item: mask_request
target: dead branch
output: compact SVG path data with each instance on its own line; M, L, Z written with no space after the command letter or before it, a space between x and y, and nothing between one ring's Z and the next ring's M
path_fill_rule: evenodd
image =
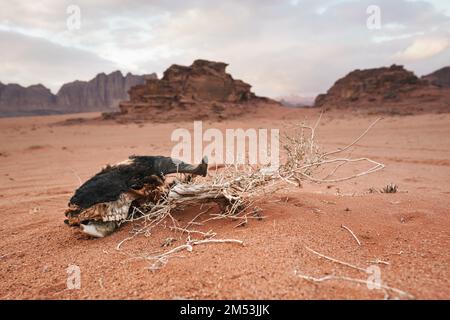
M310 247L305 246L306 249L312 253L317 255L323 258L336 263L352 268L363 272L366 272L366 269L362 268L359 267L346 262L341 261L334 258L329 257L318 252L314 250L309 248Z
M301 123L293 134L285 136L282 146L286 156L286 161L277 168L269 168L247 165L222 165L219 171L217 165L214 174L206 178L188 178L184 176L180 177L164 192L156 203L148 202L134 209L127 221L133 222L132 235L119 243L116 249L120 250L122 244L139 235L150 236L153 228L172 220L172 230L184 233L201 235L209 241L215 240L210 238L216 234L211 231L206 233L196 230L191 230L192 225L204 224L210 220L223 219L240 220L239 226L245 224L252 218L261 219L261 215L257 217L250 215L257 201L287 185L301 186L303 181L308 181L316 183L331 183L344 181L370 174L382 169L384 165L367 157L351 158L341 155L347 150L358 143L380 119L376 120L359 136L351 143L343 148L329 152L321 151L315 140L318 127L322 114L312 127ZM196 220L210 209L198 213L185 227L181 227L172 215L175 209L179 210L194 205L202 204L209 202L216 203L220 209L220 213L211 214L199 224ZM344 177L336 177L342 167L366 161L372 165L369 169ZM185 245L175 248L176 252L169 252L169 256L181 250L189 250L193 245L202 243L188 241ZM308 249L312 252L332 261L363 271L365 270L347 263L319 254L313 250ZM323 177L319 177L317 172L331 166L335 167ZM159 265L165 264L167 255L156 257ZM361 241L348 229L359 245Z
M351 234L358 244L360 246L361 246L361 242L360 241L357 237L353 232L353 231L349 229L349 228L344 225L342 225L340 226L346 230L351 233Z
M181 245L161 254L153 256L147 257L144 259L149 260L156 260L149 268L151 270L156 270L167 263L169 258L178 252L186 250L186 251L191 252L193 251L193 247L196 245L215 243L235 243L239 244L243 246L244 245L243 241L234 239L206 239L202 240L188 240L185 244Z
M382 118L378 118L371 124L370 124L368 128L357 138L351 143L345 147L341 149L338 149L334 151L326 153L322 156L327 157L334 154L343 152L353 146L361 140L380 120L382 120Z
M351 143L343 148L338 149L330 152L321 152L315 141L315 131L317 127L317 122L313 127L302 124L299 127L299 133L285 137L286 142L283 145L288 157L287 161L282 167L279 174L286 180L290 181L295 184L303 180L308 180L317 183L335 183L357 178L369 174L373 173L384 168L384 165L367 157L353 159L345 157L333 157L336 155L341 154L353 146L363 138L377 122L382 119L377 119L357 138ZM357 162L367 162L374 165L367 170L356 174L340 178L329 179L334 176L338 170L346 165ZM323 168L333 163L337 163L333 170L327 174L324 178L317 177L314 173L315 169ZM309 137L305 135L304 130L310 130Z
M364 284L368 286L373 284L373 283L363 279L359 279L343 276L328 275L320 278L316 278L311 276L300 274L296 271L294 273L301 278L312 282L321 282L328 281L332 280L345 281L356 283ZM409 293L394 287L389 286L381 283L376 285L380 287L378 288L394 292L409 299L416 299L413 295Z
M187 233L190 235L191 234L199 234L206 238L210 238L215 236L217 234L210 230L207 232L206 233L201 231L196 230L192 230L184 228L176 227L170 227L171 230L177 230L182 232L182 234Z

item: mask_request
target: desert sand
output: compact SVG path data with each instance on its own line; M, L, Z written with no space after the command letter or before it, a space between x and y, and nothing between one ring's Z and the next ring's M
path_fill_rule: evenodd
M64 211L71 196L80 183L99 171L105 164L119 162L132 154L153 155L171 155L170 132L179 127L192 128L192 122L172 123L117 124L112 121L62 124L65 119L81 117L76 115L0 119L0 218L0 299L307 299L364 299L407 298L392 291L369 289L365 284L339 280L312 282L301 278L299 274L320 278L329 274L366 280L370 275L363 271L369 266L378 265L383 283L406 292L418 299L450 299L450 114L422 114L403 116L386 116L352 150L352 155L370 157L387 165L382 171L342 183L320 185L305 183L302 188L281 191L266 198L259 205L263 210L264 220L251 220L246 226L236 227L237 221L215 220L197 228L203 231L214 230L219 238L232 238L244 241L244 246L233 244L211 244L194 247L192 252L182 252L154 273L148 269L150 263L137 256L167 250L160 245L169 237L177 239L171 246L184 244L185 235L169 230L170 223L156 229L147 237L139 237L123 244L120 251L116 250L117 244L128 236L133 226L129 223L112 235L101 239L90 239L64 224ZM349 113L325 113L317 132L317 141L326 151L342 147L358 136L375 120L375 116L360 116ZM207 126L221 128L279 128L285 131L292 125L305 119L316 121L320 111L286 109L285 111L214 123L206 121ZM81 289L66 289L68 265L78 265L81 271ZM198 207L179 212L174 216L183 226L200 211ZM370 187L378 190L391 183L398 185L398 193L369 193ZM326 259L311 252L307 248L363 269L359 270ZM353 237L342 225L353 231L361 245ZM100 114L82 114L86 118L95 118Z

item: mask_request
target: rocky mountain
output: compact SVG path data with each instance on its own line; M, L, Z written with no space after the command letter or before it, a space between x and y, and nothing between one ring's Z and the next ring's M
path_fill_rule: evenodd
M251 112L253 107L264 105L279 105L276 101L266 98L256 96L251 90L251 85L240 80L236 80L226 72L227 63L202 60L195 60L191 66L173 65L166 70L162 79L147 79L145 84L132 87L129 92L130 100L123 102L119 105L120 113L105 114L104 117L134 120L170 121L200 119L228 118Z
M144 76L137 76L129 73L124 77L120 71L116 71L107 75L104 73L99 74L93 79L89 81L76 81L69 83L63 85L57 94L57 104L60 108L74 112L104 111L117 109L120 101L126 100L128 97L127 91L132 87L144 83L146 78L157 79L156 74Z
M427 81L432 84L437 86L450 88L450 66L449 66L442 68L428 75L422 77L422 79Z
M75 81L63 85L56 95L52 94L50 90L40 84L27 87L24 87L17 84L6 84L0 83L0 116L15 116L32 115L55 114L100 111L111 111L117 109L120 101L128 99L128 90L134 86L145 83L145 79L157 79L156 74L139 76L128 73L124 77L120 71L116 71L109 74L100 73L93 79L89 81Z
M315 98L313 97L300 95L290 94L292 95L282 96L277 98L276 100L280 102L283 106L295 108L298 107L310 107L314 105L314 102Z
M393 66L370 69L352 71L344 77L336 81L334 85L324 94L318 95L315 101L315 106L327 109L353 108L362 111L363 110L376 113L398 113L402 114L423 111L450 111L450 90L438 87L423 79L418 78L413 72L406 70L403 66L397 65L391 65Z
M54 107L55 107L56 98L49 89L40 84L27 87L23 87L17 84L8 84L6 85L0 82L0 116L28 115L39 114L49 114L57 112Z

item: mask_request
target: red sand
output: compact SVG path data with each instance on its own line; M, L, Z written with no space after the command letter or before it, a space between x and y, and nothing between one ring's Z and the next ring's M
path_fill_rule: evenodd
M197 228L204 231L211 229L218 233L217 238L243 239L245 246L230 244L212 244L196 246L192 252L184 252L157 272L147 270L150 263L139 259L129 259L132 255L162 251L161 244L168 237L177 238L173 246L183 244L184 238L163 227L156 229L152 236L137 238L124 244L121 252L115 249L117 244L129 235L132 225L127 225L105 239L88 239L63 224L63 213L70 197L79 184L78 177L84 181L106 164L119 162L132 154L171 154L170 132L177 127L192 127L192 123L146 124L142 125L105 123L97 124L52 125L67 118L77 118L81 115L0 119L0 182L0 216L3 222L0 227L0 299L97 299L101 298L142 299L210 298L241 299L366 299L383 299L383 290L370 290L363 284L340 281L313 283L300 278L295 272L317 277L333 274L367 280L368 274L324 259L306 250L307 246L321 253L365 269L379 259L389 264L379 263L382 281L388 285L406 291L420 299L450 299L450 114L432 114L384 118L354 149L352 156L368 156L387 165L383 171L344 183L331 185L315 185L305 184L304 188L276 194L260 203L266 217L263 221L252 220L246 227L235 228L237 221L216 221ZM327 114L318 129L318 142L328 150L343 146L358 136L375 119L358 117L347 114ZM286 128L286 123L317 118L317 111L304 110L300 111L287 110L284 114L207 124L219 128L253 127L258 128ZM66 289L67 268L72 263L81 268L81 290ZM398 184L400 192L395 194L367 193L369 187L381 188L391 182ZM197 215L198 207L176 214L182 225ZM363 243L359 246L342 224L351 229ZM391 291L391 298L399 296Z

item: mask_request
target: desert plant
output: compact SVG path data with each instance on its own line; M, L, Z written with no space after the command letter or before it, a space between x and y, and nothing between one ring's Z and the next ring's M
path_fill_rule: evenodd
M212 232L206 233L192 229L193 222L207 211L200 212L186 227L179 226L177 221L172 217L172 212L176 209L182 209L187 206L207 202L215 202L221 207L221 213L213 214L203 222L215 219L231 219L240 221L238 226L246 224L248 220L253 218L262 219L261 210L254 205L257 201L268 194L272 194L281 188L285 189L287 185L298 187L305 181L310 181L316 183L333 183L352 179L381 170L385 165L368 158L349 158L341 155L365 136L378 120L371 124L360 136L347 146L330 152L321 151L315 140L315 132L321 118L312 127L302 123L296 127L293 134L285 136L282 142L283 149L286 154L286 161L276 169L263 168L249 165L240 166L228 165L211 172L208 178L181 176L164 192L156 203L148 202L134 209L127 221L134 222L133 234L119 243L117 249L126 241L130 240L139 235L149 235L152 229L168 218L173 222L172 229L188 234L187 243L169 251L169 253L145 258L153 262L151 269L153 270L166 263L168 258L171 254L180 250L192 250L192 244L235 242L242 243L233 239L213 239L216 234ZM343 167L357 162L367 162L374 165L369 169L349 176L336 177L337 172ZM190 239L193 234L203 237L199 240ZM324 173L323 168L332 165L332 169Z
M397 193L398 189L398 186L396 184L390 183L380 190L381 193Z

